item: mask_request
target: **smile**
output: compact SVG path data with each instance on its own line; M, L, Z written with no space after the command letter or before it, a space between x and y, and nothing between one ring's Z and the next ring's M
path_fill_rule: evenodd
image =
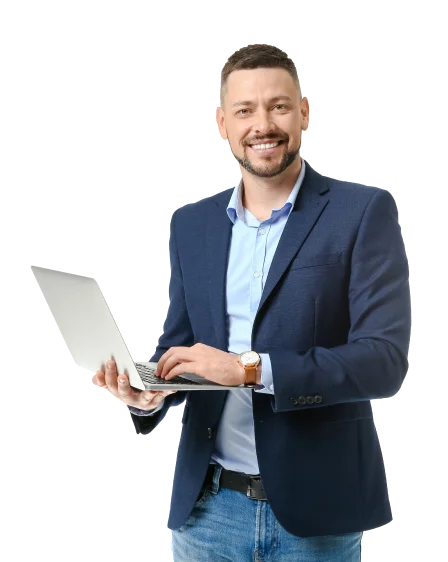
M250 145L250 148L255 151L259 154L268 154L273 153L282 142L283 141L276 141L276 142L261 144L254 145Z

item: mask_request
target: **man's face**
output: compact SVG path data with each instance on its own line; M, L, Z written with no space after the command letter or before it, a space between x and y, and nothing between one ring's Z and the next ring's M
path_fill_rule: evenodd
M222 138L228 139L233 154L242 167L252 174L261 177L272 177L281 173L297 159L301 143L301 131L307 129L309 112L308 101L305 97L300 101L297 86L288 72L282 68L258 68L250 70L240 70L232 72L228 78L223 107L217 108L216 118ZM260 146L266 144L276 144L273 148Z

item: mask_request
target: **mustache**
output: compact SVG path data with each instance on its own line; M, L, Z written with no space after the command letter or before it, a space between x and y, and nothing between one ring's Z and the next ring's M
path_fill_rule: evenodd
M255 138L245 143L245 144L249 146L255 144L261 144L273 142L280 142L285 141L288 139L280 138L262 137L264 138Z

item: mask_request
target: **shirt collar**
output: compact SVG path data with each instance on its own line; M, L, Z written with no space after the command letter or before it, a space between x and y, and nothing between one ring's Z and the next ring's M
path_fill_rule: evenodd
M235 223L237 218L246 223L245 210L242 203L242 188L243 180L241 179L238 185L234 187L229 203L226 210L230 220ZM287 213L289 215L294 205L305 174L305 162L301 157L301 169L293 188L288 198L284 204L280 209L272 209L271 218L272 218L280 214Z

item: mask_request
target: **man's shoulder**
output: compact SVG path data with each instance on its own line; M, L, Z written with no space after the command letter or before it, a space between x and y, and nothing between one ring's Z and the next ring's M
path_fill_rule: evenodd
M340 180L334 178L323 176L329 188L329 193L334 203L342 205L347 209L352 209L353 211L362 213L372 200L377 196L381 196L386 199L393 201L393 197L390 192L383 188L365 184Z
M305 159L305 175L301 190L306 190L307 186L314 191L318 191L321 195L326 194L330 197L333 202L341 202L350 206L360 207L358 205L366 204L379 192L386 192L386 190L375 186L349 181L337 179L333 177L319 173Z
M226 207L231 197L234 188L230 188L213 195L192 203L190 203L178 208L174 213L182 219L183 219L200 215L218 207L222 206Z
M341 180L326 176L323 176L327 182L328 186L333 189L335 194L339 194L344 196L349 195L356 195L369 198L374 195L379 191L384 191L384 189L378 187L360 183L343 180Z

